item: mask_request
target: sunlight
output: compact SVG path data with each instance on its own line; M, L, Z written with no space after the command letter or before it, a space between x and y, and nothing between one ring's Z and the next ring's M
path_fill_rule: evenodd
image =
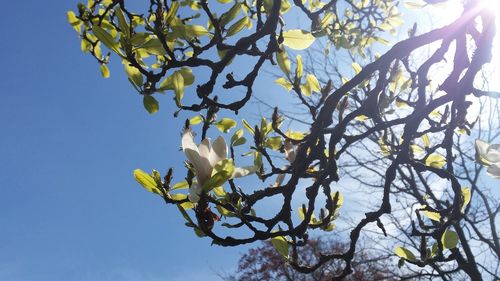
M481 2L479 9L485 9L490 12L495 13L497 17L496 20L497 33L494 42L492 59L490 63L486 64L483 68L484 79L478 76L476 82L476 86L481 89L499 92L500 90L500 80L490 78L492 77L500 77L500 69L498 66L500 63L500 18L500 0L480 0ZM439 4L427 6L429 14L430 14L434 25L441 26L448 24L456 20L463 12L462 0L451 0ZM473 102L472 106L469 109L469 113L467 118L471 123L480 116L489 116L490 110L482 107L480 99L470 96L469 100ZM446 71L436 73L434 77L435 81L443 81L446 77ZM453 58L449 57L450 61Z

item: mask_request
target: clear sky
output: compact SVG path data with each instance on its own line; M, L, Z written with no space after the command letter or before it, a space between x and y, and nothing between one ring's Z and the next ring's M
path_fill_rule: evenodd
M77 1L6 1L2 6L5 12L0 19L2 66L0 70L0 126L2 130L0 141L0 280L18 281L89 280L217 280L216 273L234 270L238 258L245 248L223 248L210 245L210 240L197 238L191 230L183 226L184 221L174 206L165 206L160 198L142 189L132 177L132 171L138 167L149 171L153 168L164 170L171 166L177 167L180 174L184 157L179 151L181 120L172 121L173 106L170 97L160 97L161 111L152 117L143 109L141 97L136 94L126 79L120 64L116 60L111 66L111 79L101 78L97 63L89 56L81 53L77 35L66 20L66 10L75 9Z

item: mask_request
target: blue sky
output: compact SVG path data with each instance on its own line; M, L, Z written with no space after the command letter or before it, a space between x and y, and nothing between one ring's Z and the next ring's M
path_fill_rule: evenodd
M135 93L126 79L119 62L115 60L111 67L111 79L101 78L97 63L90 57L81 53L76 33L66 22L66 11L76 7L76 1L8 1L2 5L7 12L0 18L0 31L3 37L0 47L3 65L0 69L0 90L2 94L0 105L0 127L3 131L0 141L0 280L22 281L65 280L216 280L216 273L223 271L231 272L244 248L223 248L210 245L210 240L196 238L191 230L183 226L184 221L173 206L165 206L159 198L143 190L133 179L132 172L135 168L166 170L169 166L177 167L180 178L184 156L179 152L181 120L172 120L173 107L170 97L160 97L161 111L152 117L143 109L141 97Z

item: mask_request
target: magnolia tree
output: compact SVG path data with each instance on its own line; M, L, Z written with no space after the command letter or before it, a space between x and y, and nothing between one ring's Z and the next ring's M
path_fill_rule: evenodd
M498 133L498 104L492 103L500 94L489 91L480 80L485 65L491 60L495 33L495 1L463 0L463 14L449 24L419 33L416 22L409 30L407 38L395 43L383 38L393 38L404 22L399 1L361 0L331 1L307 0L289 0L147 1L142 10L123 0L90 0L85 4L79 4L76 12L68 11L68 20L80 36L82 51L96 58L104 77L109 77L108 63L114 59L121 59L132 86L142 96L145 109L152 114L159 110L158 93L170 94L178 108L173 117L188 116L179 141L186 156L185 170L147 173L139 169L134 172L135 179L148 190L161 196L166 203L175 205L197 235L209 238L216 245L233 246L268 240L285 261L300 273L311 273L329 263L337 266L331 279L340 280L352 273L359 254L359 242L363 234L372 233L372 237L390 237L396 246L391 255L399 257L399 265L428 278L438 276L447 281L453 272L472 280L498 279L498 266L486 266L474 259L483 246L487 248L487 260L498 263L500 244L495 224L499 206L477 182L483 167L491 178L486 186L492 189L500 175L500 146L491 142ZM284 125L288 117L279 110L287 106L285 100L273 106L273 112L254 125L242 119L241 124L230 118L249 106L257 80L265 66L281 73L275 82L289 92L306 112L307 129ZM371 198L371 208L361 217L356 218L344 240L342 249L321 248L314 258L305 259L299 249L307 246L313 232L335 232L335 225L347 212L339 213L344 201L338 183L347 178L358 180ZM318 58L301 59L314 46L321 46L324 58L336 58L335 67L322 71L304 66ZM481 126L474 102L478 98L489 101L489 126ZM407 8L423 9L437 1L404 3ZM266 202L281 202L273 214ZM437 179L443 183L438 194L432 185ZM397 234L402 228L406 235L404 240ZM394 223L400 228L388 227L391 217ZM352 62L342 62L341 58L350 58Z

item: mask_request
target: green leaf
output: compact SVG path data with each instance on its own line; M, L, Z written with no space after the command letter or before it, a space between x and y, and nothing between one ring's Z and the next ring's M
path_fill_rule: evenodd
M245 128L253 135L255 134L255 132L251 125L244 119L242 119L242 123Z
M221 170L223 171L218 172L211 177L203 186L203 191L208 192L214 188L223 185L226 181L230 179L232 175L232 171L231 173L226 170Z
M458 244L458 236L456 233L456 232L450 230L446 230L443 234L441 238L441 242L442 242L444 248L451 249L455 248Z
M296 79L300 81L301 77L302 79L303 71L303 66L302 59L301 55L297 55L296 58L296 64L297 62L295 74L296 74Z
M192 117L189 122L191 126L192 125L196 125L202 122L203 121L203 117L199 115Z
M187 182L186 181L182 181L182 182L177 183L173 185L170 189L170 190L187 189L189 186Z
M179 8L179 1L173 1L168 12L165 16L165 24L169 26L172 21L176 16L177 12Z
M314 43L315 39L315 38L311 33L304 30L298 29L294 29L292 30L288 30L283 32L283 36L284 40L283 44L288 47L295 50L301 50L305 49L309 47Z
M334 191L336 192L332 192L331 195L332 201L335 201L336 196L337 198L337 208L341 207L344 203L344 199L343 194L338 191Z
M107 64L101 64L100 67L101 73L104 78L109 78L110 76L110 72L107 66L105 65Z
M173 73L172 78L172 83L173 89L175 93L175 97L176 103L180 106L182 98L183 98L184 94L184 79L181 73L177 71Z
M159 109L159 104L157 100L153 97L149 95L145 95L143 99L143 104L146 110L151 114L152 114L156 113Z
M315 76L311 74L309 74L306 76L306 80L305 87L307 87L309 93L316 92L320 92L321 90L320 84Z
M240 4L237 0L234 5L225 13L221 15L219 22L219 25L222 27L226 26L226 25L234 19L239 13L241 9L241 2Z
M275 80L275 83L283 87L288 91L290 91L291 90L293 86L292 83L289 82L286 78L282 77Z
M278 150L281 148L282 144L282 138L279 136L275 136L277 137L271 137L266 140L266 146L272 149L273 150Z
M117 16L120 29L125 36L126 38L130 38L130 31L129 26L122 11L118 5L115 9L115 15Z
M205 27L200 25L177 25L173 27L173 29L175 33L178 37L182 37L187 40L191 40L195 37L206 36L204 35L210 34L209 33Z
M235 143L234 142L242 137L244 133L243 129L240 129L236 131L231 138L231 144Z
M222 118L221 120L216 123L216 126L221 132L228 133L230 129L236 127L237 122L235 120L228 118Z
M246 142L246 138L242 137L243 138L240 138L235 141L232 144L233 147L245 144Z
M93 34L107 47L111 50L120 55L122 55L120 50L119 45L114 39L107 31L100 27L96 25L95 24L92 28Z
M353 68L356 74L358 74L362 71L362 67L356 62L353 62L352 64L352 68Z
M426 135L428 134L423 134L425 135L421 135L423 136L421 137L424 144L425 149L426 148L430 147L430 140L428 136Z
M430 219L434 221L435 221L439 222L441 218L441 217L440 213L429 211L425 210L427 211L423 211L423 214L426 216Z
M271 239L272 244L278 252L283 258L288 259L289 255L288 253L289 249L289 246L287 241L285 237L281 236L278 236Z
M187 195L186 194L178 193L176 194L172 194L170 195L171 199L178 201L184 200L187 199Z
M369 116L363 115L359 115L354 118L354 119L358 121L363 122L371 118L367 117Z
M439 154L435 153L431 154L426 158L425 164L428 166L430 166L436 168L441 168L446 164L446 160L445 157Z
M140 49L145 51L150 54L159 56L166 55L167 53L163 45L158 38L150 38L147 42L141 45Z
M80 28L82 24L82 22L78 19L73 11L68 11L67 14L67 19L68 21L79 34L80 32Z
M193 76L192 70L188 67L183 67L178 71L181 73L184 80L184 85L187 86L191 85L194 83L195 79L194 74Z
M232 25L228 30L226 35L229 37L230 36L232 36L238 33L248 24L249 18L245 16Z
M394 251L397 256L399 256L399 257L409 261L415 261L416 259L415 255L409 250L403 247L396 247Z
M291 63L285 50L280 51L282 52L276 52L276 58L278 65L280 68L285 74L285 75L289 76L291 71Z
M143 77L140 71L135 67L130 65L130 64L128 61L124 60L123 62L125 67L125 71L128 76L133 83L134 84L139 87L141 87L143 84Z
M305 218L305 212L307 212L307 209L302 208L304 207L299 207L298 211L298 215L301 220L304 220Z
M461 189L463 198L463 204L461 209L462 213L464 212L466 207L467 207L471 200L471 190L469 188L465 187Z
M138 182L146 189L151 192L161 195L160 191L157 187L157 185L153 177L148 174L142 170L140 169L136 169L133 173L134 177L136 180Z

